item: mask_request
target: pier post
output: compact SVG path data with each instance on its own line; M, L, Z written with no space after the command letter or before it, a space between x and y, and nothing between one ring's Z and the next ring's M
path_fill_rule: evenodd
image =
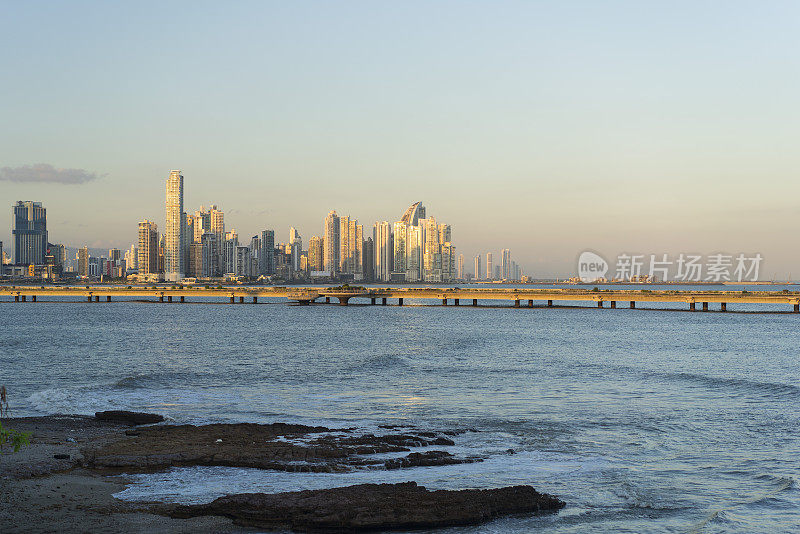
M473 301L472 305L474 306L478 306L478 299L474 298L476 299L473 299Z
M727 310L727 304L724 302L720 304L720 311L722 312L726 312Z
M325 297L325 301L326 303L330 303L330 297Z
M709 307L708 306L709 303L707 302L703 302L702 305L702 310L704 311L708 311Z
M106 298L106 302L111 302L111 297L109 294Z
M234 304L235 302L235 298L234 296L230 296L230 304Z
M180 303L185 303L185 296L180 296Z
M15 295L14 298L14 302L18 302L20 301L20 297L19 295Z
M374 298L371 298L371 305L375 305L376 303L376 298L372 297Z
M159 302L163 303L164 301L164 297L165 296L161 295L159 297Z
M244 303L244 297L242 296L239 297L239 302L242 303Z
M174 298L170 295L169 297L168 295L168 303L172 303L173 299Z
M94 296L95 302L99 302L99 298L100 298L99 296L95 296L95 298Z
M252 298L252 302L253 304L257 304L258 302L257 298L258 298L257 296L253 296Z
M36 294L31 296L32 302L36 302L37 300Z
M459 306L460 300L458 299L454 299L454 304L457 306Z
M519 299L515 299L514 302L514 306L515 308L519 308L520 306L520 301Z
M398 300L398 304L399 306L403 306L403 298L399 298Z
M534 301L531 299L529 299L528 302L528 307L533 307L534 305Z
M690 302L690 303L689 307L690 311L696 311L695 302Z
M617 308L616 307L616 301L611 301L610 303L610 307L613 309Z
M597 307L599 308L603 308L604 306L604 302L602 300L598 300L597 303Z
M382 302L381 304L385 306L386 304L387 306L387 299L385 296L383 299L382 297Z
M447 304L447 299L445 298L446 299L442 299L442 304L443 306L447 306L448 302Z
M22 302L26 302L27 298L24 294L21 298L22 300Z
M636 302L634 301L630 301L630 309L635 309L636 305Z
M553 300L548 300L547 302L547 306L549 307L553 307Z
M800 304L795 303L793 307L793 312L796 313L800 313Z

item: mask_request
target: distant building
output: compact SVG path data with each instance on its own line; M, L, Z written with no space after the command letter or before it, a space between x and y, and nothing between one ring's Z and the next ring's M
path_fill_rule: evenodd
M490 252L486 254L486 280L492 280L494 277L494 269L492 253Z
M374 244L373 239L370 237L363 242L362 253L363 280L371 282L375 280L375 261Z
M387 221L375 222L373 230L374 260L374 279L378 281L391 281L391 274L394 269L393 262L393 250L392 227Z
M238 234L234 228L233 230L226 232L224 246L224 270L226 274L235 274L236 270L236 256L239 245Z
M262 249L259 258L259 273L262 275L269 276L275 274L275 245L274 230L264 230L261 234L261 245Z
M178 170L172 170L166 183L166 221L164 255L165 281L179 282L185 274L184 251L187 244L185 237L186 217L184 212L183 197L184 178Z
M48 239L46 221L46 211L41 202L25 201L18 201L12 208L12 233L14 240L14 260L17 265L44 265L47 251Z
M475 257L474 262L474 276L476 280L480 280L482 276L483 271L481 269L481 255L479 254Z
M308 268L309 272L318 272L324 270L324 239L317 236L312 236L309 241L308 256Z
M457 271L457 279L461 280L465 280L464 271L464 256L463 254L459 254L458 258Z
M505 280L509 280L513 279L513 275L511 267L511 253L510 249L503 249L501 252L501 278Z
M143 275L156 274L160 273L159 266L159 236L156 224L147 220L139 222L138 229L138 241L137 264L138 273Z
M88 247L84 247L78 250L78 275L86 277L90 275L90 270L89 266L90 256L88 251Z
M330 211L325 220L324 231L324 270L334 276L339 272L340 258L340 219L336 211Z

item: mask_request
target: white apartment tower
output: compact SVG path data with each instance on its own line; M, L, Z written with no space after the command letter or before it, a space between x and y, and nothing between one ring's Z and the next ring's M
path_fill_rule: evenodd
M185 244L184 234L185 228L185 216L183 208L183 177L179 170L173 170L170 174L166 184L166 220L165 237L164 260L165 280L176 282L181 280L185 272L183 248Z
M391 225L386 221L376 222L373 229L373 237L375 260L375 279L379 281L391 281L391 274L394 269L393 262L393 249Z
M324 231L324 252L323 256L324 270L330 273L332 276L338 273L339 267L340 227L340 219L336 211L330 211L325 220Z

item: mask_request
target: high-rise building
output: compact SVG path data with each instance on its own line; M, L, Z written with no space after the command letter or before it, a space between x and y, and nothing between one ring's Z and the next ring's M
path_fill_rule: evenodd
M308 256L308 270L311 272L324 270L324 246L323 239L317 236L312 236L309 241Z
M374 279L380 281L391 281L391 274L394 269L393 264L393 249L391 225L386 221L376 222L373 229L374 262L375 268Z
M179 170L173 170L170 174L166 184L166 221L164 255L165 280L175 282L181 280L185 271L184 260L185 240L184 235L185 225L185 216L183 206L183 186L184 179Z
M262 275L269 276L275 274L275 247L274 230L264 230L261 234L261 244L262 250L259 256L259 273Z
M406 281L413 282L421 281L423 276L423 254L425 242L425 224L419 224L419 225L407 227L406 251Z
M201 242L192 242L189 246L188 262L185 273L187 277L202 277L203 261L203 247Z
M89 266L90 256L88 251L88 247L84 247L78 250L78 272L79 276L89 276L90 272Z
M340 219L336 211L330 211L325 220L324 233L324 254L323 258L324 266L324 271L328 271L332 277L339 273L340 257Z
M18 201L12 208L12 219L13 223L12 232L14 239L14 260L17 265L44 265L47 252L48 237L46 223L46 211L41 202L25 201Z
M428 282L443 282L442 256L439 226L434 217L430 217L424 220L424 225L420 222L420 226L424 226L423 271L423 279Z
M362 279L371 282L375 280L375 267L374 260L375 262L374 243L372 237L368 237L363 243L362 250L362 262L363 272Z
M233 272L236 276L245 277L251 276L250 267L251 269L250 248L246 246L236 246L234 252L234 265Z
M509 280L513 279L513 273L511 267L511 254L510 249L503 249L501 252L501 275L502 279Z
M465 280L464 273L464 255L459 253L458 257L457 270L457 279L461 280Z
M126 271L138 271L138 248L132 244L130 249L126 250L124 257L125 263Z
M490 252L486 254L486 280L492 280L494 277L494 269L492 253Z
M408 250L408 225L401 221L393 223L392 248L392 261L393 265L392 272L397 277L401 277L405 278L408 264L407 260Z
M475 257L474 262L474 276L476 280L480 280L482 276L483 272L481 269L481 255L479 254Z
M449 242L447 242L441 245L441 252L440 256L441 260L441 267L440 271L441 273L440 280L447 282L453 281L457 278L456 261L456 247Z
M159 273L159 236L157 226L155 223L146 220L139 223L138 230L138 274L155 274Z
M224 270L225 274L236 274L236 256L239 245L238 234L234 228L233 230L226 232L224 246Z
M219 251L219 242L217 238L217 234L213 232L206 232L201 237L202 255L201 264L201 271L199 275L204 278L208 278L218 276L222 274L219 262L222 256Z

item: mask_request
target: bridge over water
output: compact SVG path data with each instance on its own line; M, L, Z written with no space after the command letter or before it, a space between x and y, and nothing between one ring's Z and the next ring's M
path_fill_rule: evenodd
M335 303L346 306L353 301L375 305L404 305L409 300L433 300L445 305L468 305L477 306L483 301L504 301L514 307L554 307L559 303L590 302L599 308L616 308L620 305L635 309L637 302L679 304L683 309L708 311L711 303L720 311L727 311L727 304L760 304L785 305L795 313L800 313L800 292L782 291L705 291L626 289L616 290L518 288L374 288L271 287L225 287L173 286L166 287L118 286L0 286L0 301L15 302L37 302L55 297L68 297L93 303L150 299L160 302L184 302L199 301L217 303L258 303L259 299L282 299L300 304Z

